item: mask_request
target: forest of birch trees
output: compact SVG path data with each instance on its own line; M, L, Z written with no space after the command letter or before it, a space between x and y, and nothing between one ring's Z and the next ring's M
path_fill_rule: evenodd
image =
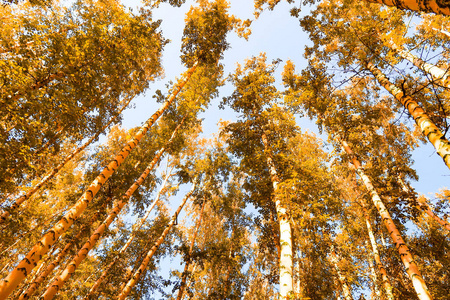
M246 19L232 13L230 0L144 0L133 10L119 0L1 0L0 13L0 299L247 299L450 300L450 191L445 184L425 193L416 189L426 178L419 176L421 165L427 165L446 182L450 177L450 4L449 0L239 0L251 3L252 12ZM293 28L284 28L294 40L307 35L302 48L292 49L293 59L274 57L257 50L244 60L224 60L237 38L251 45L253 29L268 14L284 12L295 21ZM175 42L165 35L163 24L183 25L176 57L168 57L165 50ZM154 16L161 7L185 8L184 20L160 19ZM141 119L132 114L137 99L143 99L155 109L140 111ZM180 60L181 71L171 79L170 60ZM417 149L430 148L429 155L418 155ZM136 126L123 126L127 119L135 119ZM210 135L211 122L217 127Z

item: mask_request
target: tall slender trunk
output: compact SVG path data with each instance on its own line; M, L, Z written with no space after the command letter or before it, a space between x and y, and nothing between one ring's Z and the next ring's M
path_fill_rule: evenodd
M62 274L55 279L49 286L46 291L41 297L41 299L46 300L52 299L61 288L66 281L70 278L84 258L87 257L88 252L93 248L106 230L117 216L136 190L144 181L159 161L168 145L172 142L178 130L184 122L185 118L183 119L174 130L169 140L165 146L161 148L149 165L137 180L133 184L122 197L122 198L116 205L114 209L110 212L105 220L96 230L75 256L62 273Z
M93 297L100 285L106 278L111 269L130 245L136 236L137 233L145 222L148 217L160 198L160 196L165 188L166 184L168 180L172 175L168 174L165 179L158 193L156 198L147 210L145 214L137 223L127 241L122 247L112 261L111 261L91 288L88 293L83 299L85 300L90 299Z
M382 230L378 233L380 233L380 239L383 247L386 248L387 246L386 240L385 240L383 231Z
M332 262L337 275L339 286L340 286L343 293L345 299L348 300L353 300L351 292L346 279L341 272L339 267L338 265L338 261L339 259L337 255L333 245L331 247L330 258L331 262Z
M279 266L280 270L280 295L281 299L288 299L289 295L293 293L293 269L292 246L292 239L291 228L287 211L282 205L278 195L278 189L279 179L273 159L270 150L269 142L265 133L262 133L261 137L264 147L267 163L271 177L274 193L274 200L277 212L277 215L280 227L280 262Z
M340 140L341 143L344 149L351 159L352 164L354 165L359 176L363 182L366 188L369 192L371 194L372 200L380 215L386 228L390 235L400 255L400 257L413 284L415 290L420 300L430 300L432 298L413 257L401 235L384 204L372 184L368 176L364 172L360 163L349 146L344 140Z
M46 77L35 81L32 85L28 87L28 91L31 91L38 90L44 87L49 85L52 81L62 79L71 74L67 74L66 72L59 71L54 73L50 74ZM9 99L7 99L13 103L18 99L26 93L22 92L18 92L13 95L9 95ZM80 69L86 66L91 62L85 60L82 64L77 66L75 65L70 66L71 68ZM100 51L103 52L103 50Z
M269 216L270 225L272 229L271 232L272 230L273 243L274 243L277 250L277 257L279 261L281 257L281 251L279 237L276 233L276 227L275 229L276 223L272 211L272 209L270 209Z
M392 291L393 289L388 277L386 270L381 260L377 245L370 221L370 218L366 207L363 204L363 211L366 224L368 232L370 242L372 249L372 253L374 257L376 264L378 270L381 276L383 286L388 300L394 300L393 292Z
M449 231L450 231L450 223L447 221L441 218L434 213L432 208L426 201L426 199L421 200L420 198L418 199L417 200L419 205L417 206L420 208L433 219L437 222L444 228Z
M120 294L117 299L120 300L124 300L130 292L134 285L138 282L140 277L143 273L147 267L151 259L159 247L163 242L165 238L175 223L180 212L187 201L195 190L196 184L194 183L189 193L185 195L180 205L173 216L171 220L161 235L147 254L137 271L134 273L132 278L128 281L126 285L122 290Z
M199 265L197 261L196 260L193 264L192 268L190 272L191 274L195 274L196 270ZM187 279L186 287L187 286L189 286L190 282L191 281L192 281L193 276L189 276Z
M148 249L150 242L151 241L146 241L146 242L142 247L143 251L140 251L138 258L134 259L136 265L134 267L130 267L130 266L126 268L125 276L123 276L120 280L121 283L119 288L117 289L113 289L117 291L122 291L125 287L129 280L132 279L134 272L138 269L137 262L142 261L146 255L148 251L145 249ZM105 291L100 294L105 295ZM111 287L111 283L106 283L109 284ZM113 291L112 294L116 294ZM92 299L96 299L95 297Z
M19 297L19 300L28 299L34 294L39 286L64 259L72 248L77 242L85 231L88 226L83 226L83 227L71 241L65 245L65 247L59 253L55 260L48 264L45 270L34 280L32 282L25 292Z
M414 199L408 198L410 204L413 206L418 208L424 212L430 217L437 222L445 229L449 231L450 231L450 223L436 215L433 210L428 203L424 200L422 201L419 197L418 199ZM399 183L401 184L403 192L409 193L409 190L401 178L399 178Z
M437 152L443 159L448 168L450 168L450 143L439 129L431 120L425 112L412 97L405 95L402 90L390 82L387 78L376 66L369 62L366 66L369 70L383 87L393 95L409 112L423 133L435 148Z
M164 103L141 128L120 152L115 158L97 177L91 184L87 190L82 196L63 218L48 232L43 237L31 250L25 257L7 277L0 282L0 299L4 299L15 289L37 264L37 263L56 241L62 233L64 233L83 212L101 187L127 157L130 152L134 149L145 134L149 129L169 106L174 100L176 96L189 79L196 68L197 64L194 64L188 71L184 79L179 82L176 88L168 99Z
M4 267L0 270L0 274L1 273L9 267L9 265L11 265L13 261L10 257L10 261L4 265Z
M195 243L195 240L199 230L202 220L203 213L206 202L203 202L199 216L193 236L191 242L188 254L187 255L185 262L185 266L182 275L182 277L177 297L177 300L181 300L183 296L183 294L187 284L187 280L189 268L191 263L191 257Z
M392 49L397 53L404 59L408 60L415 66L424 72L432 76L433 80L437 81L441 83L445 86L449 86L449 80L450 71L442 69L432 64L428 63L424 61L420 58L414 55L400 46L399 46L392 41L388 41L382 38L382 39L386 46L390 47Z
M299 250L297 250L296 253L297 260L294 267L295 275L294 273L294 278L295 286L294 284L296 298L302 299L301 298L303 293L302 290L301 284L300 261L300 257L298 253Z
M27 231L21 234L20 235L20 236L14 238L15 240L15 242L9 246L1 250L0 255L8 251L16 245L21 241L22 241L24 237L35 230L44 226L48 224L58 215L62 213L65 209L61 209L52 215L43 222L37 224L32 227ZM4 246L3 245L1 242L0 245Z
M450 15L450 6L447 1L433 0L365 0L372 3L376 3L383 4L389 6L394 6L399 9L403 9L415 11L432 12L437 14Z
M370 272L370 276L372 280L372 299L376 297L374 296L375 294L377 299L381 299L381 293L379 287L378 281L377 279L377 275L372 257L369 256L367 259L369 266ZM366 248L369 249L369 243L365 239Z
M8 217L12 211L16 210L21 204L32 196L38 191L47 183L56 176L57 173L73 158L87 147L94 141L119 117L122 112L129 104L133 98L130 96L129 98L119 111L110 120L106 125L101 128L98 132L82 145L75 150L71 153L62 161L57 166L47 173L47 175L42 178L38 184L37 184L25 194L18 198L0 217L0 224L4 222Z
M31 283L33 283L40 275L42 271L49 261L54 258L54 254L57 252L58 248L59 245L55 244L54 245L45 259L40 261L39 266L38 268L33 270L32 272L34 273L32 277L33 278L27 278L24 280L24 284L22 288L16 289L15 293L13 293L11 298L14 299L20 299L20 295L30 287ZM27 279L31 279L28 281L27 283Z
M128 281L132 279L133 273L133 268L127 268L126 273L124 277L120 287L119 288L120 292L121 291L125 288Z

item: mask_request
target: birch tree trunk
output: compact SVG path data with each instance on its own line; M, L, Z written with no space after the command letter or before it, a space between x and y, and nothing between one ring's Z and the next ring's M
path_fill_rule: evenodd
M62 219L50 230L45 234L42 238L31 250L9 275L0 282L0 299L5 299L23 280L37 264L38 261L47 253L50 248L57 240L62 233L64 233L83 212L101 187L127 157L130 152L134 149L142 138L161 115L171 104L180 90L181 90L197 67L197 62L187 72L183 80L178 83L176 88L169 98L163 104L141 128L136 134L119 153L91 184L76 203Z
M62 134L65 128L66 127L63 127L59 128L52 138L50 138L47 142L34 152L34 155L38 155L39 154L45 150L52 144L56 141L58 137Z
M122 247L112 261L106 268L91 288L88 293L83 299L86 300L90 299L93 297L100 285L106 278L109 272L115 264L120 258L121 256L131 244L135 237L137 233L145 222L156 204L157 204L163 191L164 190L168 180L172 175L168 174L165 179L158 193L156 198L147 210L145 214L137 223L127 241Z
M296 258L297 256L297 260L295 264L294 269L295 273L294 278L295 286L294 284L296 298L297 297L301 299L303 293L302 292L300 270L300 257L298 254L298 252L295 253L297 253Z
M441 33L447 36L448 37L450 37L450 32L447 31L434 28L432 28L432 29Z
M185 266L182 275L182 277L178 293L177 298L176 300L182 300L183 294L185 290L187 283L187 279L191 262L191 257L195 243L195 240L198 233L202 220L203 213L206 202L205 201L202 205L199 217L196 226L192 239L187 257L186 258Z
M154 245L149 251L138 269L133 275L131 279L128 281L126 285L122 290L117 299L120 300L124 300L138 281L141 275L145 270L147 268L148 264L155 253L159 247L163 242L165 238L173 226L180 212L187 201L195 190L196 184L193 184L192 188L189 193L185 196L177 210L161 235Z
M434 147L436 151L443 159L448 168L450 169L450 143L439 129L431 120L425 112L412 97L405 95L402 90L390 82L387 78L376 66L369 62L367 66L369 70L383 87L395 97L409 112L423 133L428 139Z
M330 259L333 264L334 267L338 276L338 282L342 290L345 299L348 300L353 300L351 292L346 279L342 274L338 265L338 258L333 245L331 247Z
M377 278L377 274L375 268L372 257L368 257L368 261L370 270L371 272L370 276L372 280L373 284L372 295L372 300L374 297L375 294L377 299L381 299L381 293L379 287ZM367 239L365 242L367 250L368 248L369 250L369 245L367 241Z
M450 5L448 1L432 0L365 0L369 2L383 4L389 6L394 6L400 9L404 9L416 11L433 12L437 14L450 15Z
M424 198L423 202L421 199L417 199L419 205L417 206L421 209L433 219L437 222L444 228L448 231L450 231L450 223L447 221L441 218L434 213L432 208L430 206L426 201Z
M280 261L279 265L280 271L279 277L280 285L280 295L281 299L288 299L289 295L293 293L293 267L292 244L292 239L291 228L287 211L282 205L278 195L278 189L279 179L269 147L269 142L265 133L263 133L261 137L263 142L267 163L271 177L274 193L274 200L277 212L277 215L280 227Z
M386 270L381 260L378 249L377 245L370 221L370 218L366 207L363 206L363 211L370 241L372 249L372 253L374 257L376 264L378 270L380 274L382 279L382 283L388 300L394 300L393 292L392 291L393 289L388 277L387 274Z
M371 195L372 200L380 215L382 220L394 243L400 255L400 257L413 284L415 290L420 300L428 300L432 299L425 282L412 255L409 250L399 231L395 225L389 213L374 187L373 186L369 178L364 172L360 163L349 146L345 141L341 140L340 141L346 153L351 157L351 160L359 176L363 182L366 188Z
M403 48L399 46L392 41L387 41L382 38L383 42L397 53L404 59L408 60L415 66L424 72L432 76L433 80L437 81L441 83L445 86L449 86L448 78L449 79L450 72L442 69L432 64L428 63L424 61L420 58L414 55Z
M57 80L64 78L67 74L63 72L57 72L47 76L46 78L36 81L36 82L27 88L31 91L42 89L41 88L49 85L52 81ZM19 92L13 95L10 95L12 101L16 101L17 100L21 97L23 96L24 92Z
M17 237L15 239L16 241L12 244L8 246L8 247L1 250L0 255L8 251L16 245L22 240L30 233L37 229L47 225L53 221L56 216L61 214L65 209L63 208L52 215L43 222L35 225L27 231L21 234ZM4 244L0 243L1 247L2 246Z
M71 249L77 242L80 239L86 228L87 227L83 227L77 234L69 243L67 243L63 249L58 255L55 260L53 260L39 276L34 280L33 280L31 284L25 292L21 296L20 294L19 300L28 299L33 295L39 286L47 277L64 259Z

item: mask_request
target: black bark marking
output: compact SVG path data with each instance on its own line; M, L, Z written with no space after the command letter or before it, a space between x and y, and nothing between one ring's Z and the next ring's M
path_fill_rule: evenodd
M441 8L450 8L450 0L436 0L437 5Z
M18 271L23 273L26 278L28 273L26 269L26 268L17 268L17 272Z
M54 242L56 239L56 233L53 229L48 232L48 233L52 235L52 238Z

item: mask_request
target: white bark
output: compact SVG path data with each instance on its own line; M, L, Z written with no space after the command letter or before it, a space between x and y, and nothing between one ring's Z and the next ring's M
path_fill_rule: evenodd
M262 140L265 148L265 152L275 196L275 203L280 229L280 257L279 268L280 272L279 276L280 288L280 299L288 299L289 295L293 293L293 266L292 243L292 239L291 228L288 215L286 208L282 206L280 199L277 195L279 179L274 162L270 154L269 145L266 134L262 133Z
M346 279L341 272L339 267L338 264L338 258L333 245L331 247L331 252L330 259L336 271L338 278L338 282L341 288L343 293L344 299L349 300L353 300L351 292L346 280Z
M378 249L374 234L373 233L371 225L368 219L366 217L366 225L368 229L368 233L370 241L372 248L372 253L373 255L382 278L383 285L385 289L386 295L388 300L394 300L394 297L392 291L392 286L390 283L388 278L384 267L381 262L381 260ZM370 261L371 263L371 258Z
M373 261L372 257L368 257L368 261L371 275L370 276L372 280L373 284L373 292L376 296L376 299L380 299L381 295L380 290L378 284L377 276ZM369 248L368 242L366 240L366 247ZM373 300L373 297L372 298Z
M287 213L285 208L281 207L280 201L278 200L276 201L277 213L280 226L280 246L281 250L280 261L280 293L281 299L287 299L288 295L293 291L293 281L292 277L293 271L292 254L292 250L291 227L288 218Z
M391 41L387 41L387 44L394 50L404 59L408 60L414 65L426 73L431 75L433 79L437 81L442 83L443 85L448 86L449 85L448 80L450 72L442 69L432 64L426 62L406 50L402 47L397 45Z

